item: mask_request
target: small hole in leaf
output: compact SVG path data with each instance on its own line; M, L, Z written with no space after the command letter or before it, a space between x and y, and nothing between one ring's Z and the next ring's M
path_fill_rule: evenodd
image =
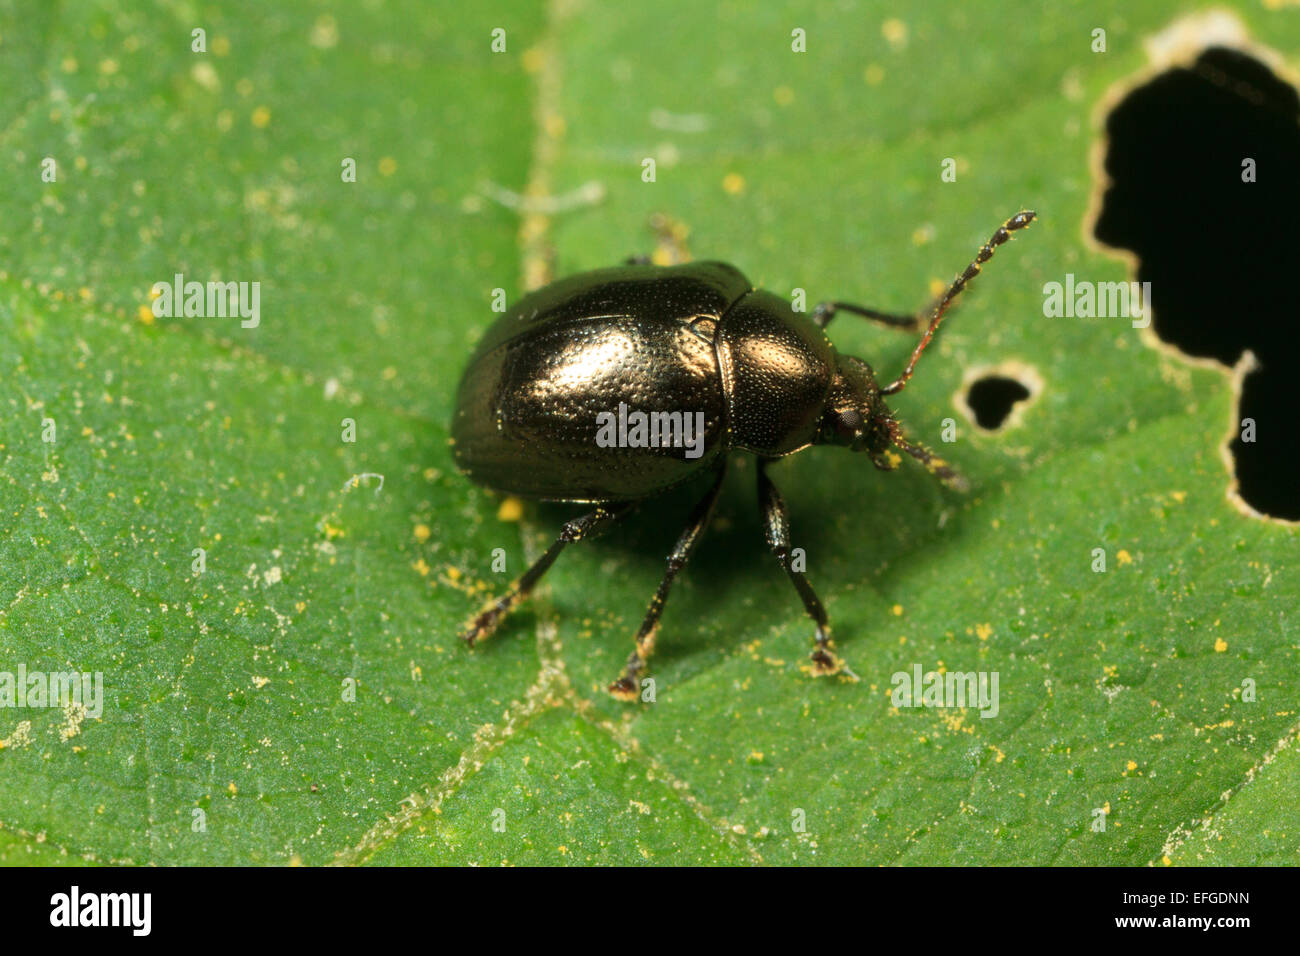
M989 431L997 430L1004 424L1016 404L1029 398L1032 391L1018 380L1000 375L988 375L974 381L967 390L966 403L979 427Z
M1244 378L1231 447L1241 498L1259 513L1300 520L1300 433L1295 412L1300 405L1300 377L1293 371L1300 359L1292 285L1300 248L1300 99L1295 88L1272 73L1263 63L1240 51L1217 47L1204 50L1192 64L1166 71L1126 95L1108 116L1105 170L1110 180L1094 230L1100 242L1136 253L1139 281L1149 281L1154 333L1185 353L1235 366L1246 349L1255 355L1259 367Z

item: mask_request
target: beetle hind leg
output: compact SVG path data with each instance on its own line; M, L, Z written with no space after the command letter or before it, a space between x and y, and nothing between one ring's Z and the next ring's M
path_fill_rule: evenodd
M825 676L843 673L856 681L857 677L834 651L830 635L830 625L824 608L803 571L791 559L789 520L783 498L765 471L770 460L760 459L758 467L758 493L768 545L798 592L806 611L816 626L815 647L810 657L813 676Z
M667 560L667 568L651 601L642 623L635 636L635 648L629 657L622 675L608 686L608 692L618 699L631 702L636 700L640 689L639 679L646 667L646 661L653 651L660 618L674 579L687 562L707 525L722 486L726 464L718 470L712 486L702 499L695 505L684 529Z
M477 642L490 636L510 612L527 598L540 579L551 566L564 548L569 544L600 533L626 516L632 507L632 503L617 503L598 506L592 511L566 523L556 539L542 556L536 561L498 598L492 601L477 615L460 636L471 648Z

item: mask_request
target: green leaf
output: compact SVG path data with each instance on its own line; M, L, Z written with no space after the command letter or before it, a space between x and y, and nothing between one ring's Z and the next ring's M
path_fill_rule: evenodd
M76 19L36 0L0 6L0 144L11 158L0 244L0 670L103 672L104 712L0 708L0 863L71 863L1295 863L1296 724L1295 528L1246 516L1230 503L1221 448L1235 405L1229 374L1146 345L1126 321L1043 318L1042 285L1072 272L1100 282L1127 280L1126 265L1084 242L1101 97L1147 66L1143 40L1179 16L1179 3L1077 5L1026 14L954 3L906 11L876 5L482 4L79 5ZM534 601L474 653L455 639L466 618L508 582L491 568L496 548L516 574L577 509L527 505L523 521L456 473L446 442L456 381L499 287L514 301L550 256L563 275L650 250L655 212L685 223L694 255L732 261L765 288L905 310L925 303L1008 215L1025 206L1041 216L977 279L895 406L915 437L938 447L944 418L958 422L950 457L973 481L967 496L947 491L909 462L888 476L839 449L811 449L771 469L857 684L807 674L812 626L763 544L750 461L734 467L709 533L671 596L652 663L657 702L628 706L607 698L691 497L675 492L626 527L563 555ZM261 282L261 320L152 317L150 287L179 273L188 279ZM1013 362L1033 370L1043 387L1008 430L979 433L953 401L971 370ZM892 675L914 668L998 672L999 712L892 706ZM903 366L913 340L843 317L831 328L837 345L887 373ZM1300 25L1255 5L1235 12L1257 38L1288 55L1300 45ZM529 212L509 195L575 196L561 211ZM1108 29L1108 53L1089 50L1097 26ZM792 29L806 30L809 53L791 52ZM957 183L938 176L945 157L958 160ZM492 29L506 30L507 52L490 51Z

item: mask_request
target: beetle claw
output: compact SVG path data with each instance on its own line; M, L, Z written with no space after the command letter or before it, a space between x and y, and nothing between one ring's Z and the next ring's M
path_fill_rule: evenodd
M635 683L631 678L624 676L609 684L607 689L609 694L619 700L630 703L636 701L638 697L638 689Z

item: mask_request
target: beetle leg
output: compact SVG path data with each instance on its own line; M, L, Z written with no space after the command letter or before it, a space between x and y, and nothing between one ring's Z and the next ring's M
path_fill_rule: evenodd
M624 701L636 701L640 687L638 678L645 669L647 659L653 651L660 617L675 578L687 562L708 522L721 489L726 469L724 460L710 489L694 507L687 524L667 560L667 567L635 638L635 648L629 657L621 677L609 685L608 690L610 694Z
M824 330L838 312L846 312L876 321L886 326L907 329L915 329L920 325L921 316L916 314L908 315L888 313L848 303L833 301L825 301L816 305L809 318Z
M824 608L803 571L795 567L790 560L790 530L788 517L783 498L765 471L771 459L760 459L758 465L758 492L767 542L781 566L786 572L802 599L805 609L816 625L815 648L811 655L813 675L818 676L835 674L844 671L856 680L856 676L833 651L828 618Z
M460 636L472 647L476 642L491 635L507 614L526 598L566 545L600 533L627 515L633 506L632 503L614 503L600 505L592 511L566 523L557 538L542 556L519 577L502 596L488 604L474 619Z

